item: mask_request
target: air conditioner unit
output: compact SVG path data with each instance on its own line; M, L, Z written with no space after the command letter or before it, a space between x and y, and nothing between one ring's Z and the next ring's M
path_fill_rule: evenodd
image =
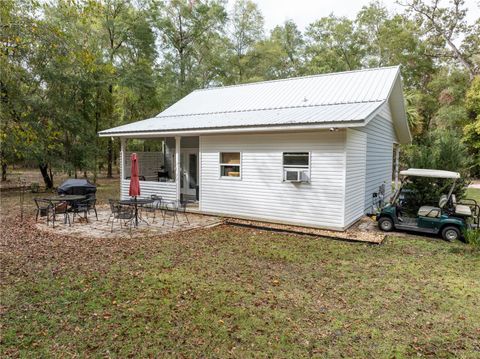
M308 178L307 174L305 170L296 170L293 169L289 170L285 170L284 175L284 181L289 182L307 182Z

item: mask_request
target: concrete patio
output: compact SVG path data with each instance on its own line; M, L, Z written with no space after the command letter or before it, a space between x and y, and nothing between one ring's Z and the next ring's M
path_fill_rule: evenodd
M40 217L36 225L38 229L68 236L89 237L99 238L138 237L143 237L158 236L180 231L186 231L194 229L210 227L221 224L225 221L219 217L188 213L186 215L178 212L178 219L172 227L173 217L167 215L164 225L161 211L157 211L155 220L152 213L143 213L142 216L145 221L139 221L138 227L131 228L121 225L119 220L115 220L113 227L113 233L111 222L107 222L111 213L108 206L97 206L98 220L92 210L88 216L88 222L82 217L76 216L75 222L70 225L64 223L64 218L63 214L58 214L55 223L55 229L52 225L52 221L48 226L45 217ZM72 216L70 213L70 220L72 221ZM186 216L188 216L188 223L186 217Z

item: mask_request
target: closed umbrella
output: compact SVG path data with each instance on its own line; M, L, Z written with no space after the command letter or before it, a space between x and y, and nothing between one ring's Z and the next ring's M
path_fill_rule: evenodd
M138 210L136 201L136 197L140 195L140 189L138 163L137 155L136 153L132 153L131 158L131 174L129 190L129 196L134 197L135 199L135 225L138 226Z

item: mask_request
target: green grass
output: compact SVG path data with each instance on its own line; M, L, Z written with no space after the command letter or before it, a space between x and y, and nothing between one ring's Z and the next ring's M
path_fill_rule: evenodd
M480 189L472 188L468 188L466 194L466 198L470 198L476 200L480 205Z
M1 289L2 327L1 356L42 357L90 356L99 357L286 357L374 357L397 358L413 356L478 358L480 354L480 256L467 250L464 245L417 237L390 238L382 245L369 245L225 226L169 238L146 240L130 252L108 255L112 242L92 243L91 255L86 258L52 256L47 267L37 266L34 273L10 273ZM43 261L44 257L30 255L30 261ZM61 265L63 270L55 271Z

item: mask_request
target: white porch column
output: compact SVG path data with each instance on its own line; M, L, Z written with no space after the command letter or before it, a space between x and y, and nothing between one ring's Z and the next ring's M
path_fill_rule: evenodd
M124 138L120 138L120 198L121 200L123 196L122 189L122 183L125 177L124 173L125 169L125 155L126 139Z
M398 190L399 186L399 162L400 150L400 146L401 145L397 144L395 150L395 190Z
M181 176L180 159L181 141L181 137L176 135L175 140L175 171L176 193L176 200L179 201L181 196Z

